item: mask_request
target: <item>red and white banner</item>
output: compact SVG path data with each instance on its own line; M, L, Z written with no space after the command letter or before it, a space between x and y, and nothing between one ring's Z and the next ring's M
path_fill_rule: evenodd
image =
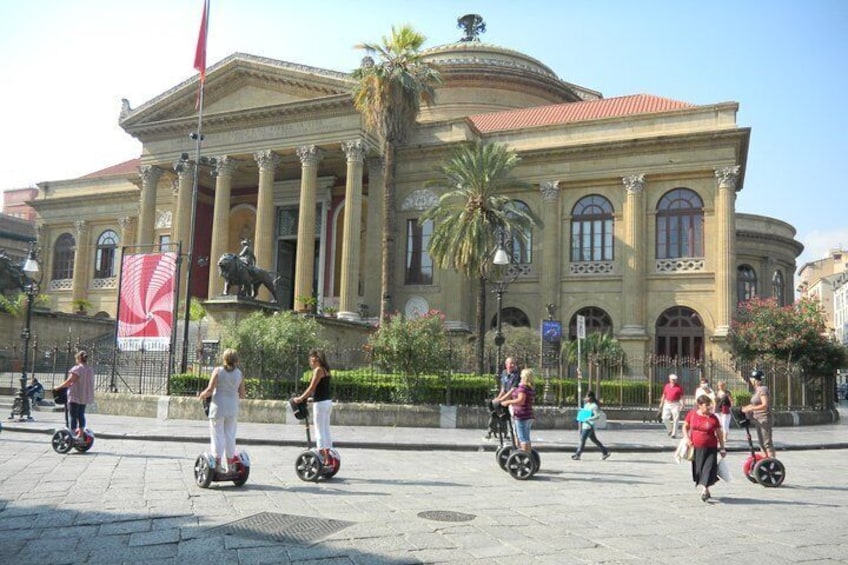
M122 260L121 287L119 293L118 343L120 350L169 350L173 326L174 294L176 279L177 252L164 252L145 254L124 254Z

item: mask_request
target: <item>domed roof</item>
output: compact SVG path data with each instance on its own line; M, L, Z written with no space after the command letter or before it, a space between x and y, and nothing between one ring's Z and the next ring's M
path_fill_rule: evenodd
M483 74L489 82L493 79L504 80L514 87L516 82L523 83L523 87L529 87L533 90L541 88L547 92L551 102L562 102L597 99L602 97L600 93L563 81L547 66L538 60L520 52L498 46L477 41L461 41L435 47L423 51L422 56L425 61L438 65L442 72L445 87L450 88L454 83L470 76Z

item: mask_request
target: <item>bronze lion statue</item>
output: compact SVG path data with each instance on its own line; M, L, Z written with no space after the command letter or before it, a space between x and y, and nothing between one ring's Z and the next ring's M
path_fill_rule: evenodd
M224 253L217 262L219 273L224 280L223 295L229 295L231 286L235 285L239 287L238 296L255 299L261 286L265 286L272 296L272 302L277 303L276 284L279 279L278 275L254 266L249 266L236 255L232 253Z

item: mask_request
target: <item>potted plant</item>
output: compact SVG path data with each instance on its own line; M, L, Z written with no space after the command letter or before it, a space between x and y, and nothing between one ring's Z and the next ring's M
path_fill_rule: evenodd
M296 296L296 302L303 305L301 311L306 313L310 313L314 314L316 312L317 302L317 298L313 296L309 295L308 296L302 295Z
M76 314L82 315L86 315L88 311L93 305L89 300L82 298L84 299L74 299L72 302L73 309Z
M322 314L331 318L335 318L338 312L338 308L332 305L327 305L322 308Z

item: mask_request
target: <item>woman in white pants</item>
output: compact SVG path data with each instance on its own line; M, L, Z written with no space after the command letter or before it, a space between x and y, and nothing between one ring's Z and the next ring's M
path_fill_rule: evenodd
M330 451L333 447L330 431L330 418L332 410L331 389L330 385L331 379L330 369L323 351L313 349L309 354L309 360L310 366L314 371L308 388L299 396L292 400L299 405L312 396L313 404L313 420L316 436L316 443L325 465L332 465L332 455Z
M207 388L199 393L200 398L211 398L209 417L211 437L211 450L216 462L216 469L221 462L221 458L225 457L229 468L236 460L236 445L237 423L239 408L239 400L245 398L245 386L242 372L237 368L238 354L235 349L226 349L222 355L223 366L216 367L213 371Z

